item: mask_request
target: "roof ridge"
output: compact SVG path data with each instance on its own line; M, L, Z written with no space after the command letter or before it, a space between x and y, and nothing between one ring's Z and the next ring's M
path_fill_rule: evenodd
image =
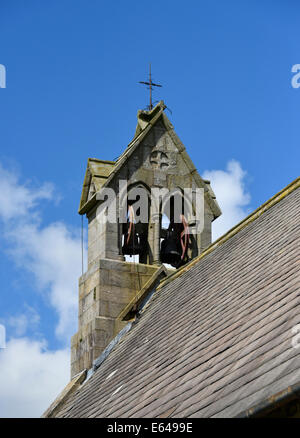
M92 157L90 157L89 156L88 161L95 161L103 163L114 164L117 162L115 161L109 160L105 160Z
M144 128L141 128L140 132L136 133L132 140L129 143L125 149L115 162L115 166L111 171L109 176L115 173L116 168L119 168L120 163L123 162L124 159L134 146L134 145L139 144L140 139L144 134L148 132L149 128L149 127L153 126L163 113L164 109L164 108L161 104L161 100L156 106L150 113L152 113L153 117L146 122ZM138 118L139 117L139 113L146 113L141 110L140 110L138 114Z
M224 243L255 220L265 212L275 205L295 190L300 187L300 176L293 181L260 206L251 213L249 215L220 237L207 248L198 256L193 259L187 264L183 266L173 273L172 273L164 280L158 285L157 290L161 289L161 288L193 267L197 262L210 253L215 249Z

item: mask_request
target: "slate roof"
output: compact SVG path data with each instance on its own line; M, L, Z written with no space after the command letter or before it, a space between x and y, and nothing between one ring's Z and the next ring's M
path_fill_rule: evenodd
M292 347L293 327L300 322L300 284L299 263L300 233L300 177L215 243L202 255L164 282L152 297L145 310L131 329L114 348L94 374L73 391L55 413L57 417L232 417L242 415L252 407L300 382L300 349Z

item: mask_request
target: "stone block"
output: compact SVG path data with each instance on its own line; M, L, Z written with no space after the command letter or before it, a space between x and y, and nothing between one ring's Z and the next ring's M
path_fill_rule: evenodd
M100 300L105 301L109 301L118 303L120 302L124 304L124 307L133 297L136 292L136 290L131 289L133 288L128 288L116 286L111 286L107 285L107 287L101 287L100 292Z

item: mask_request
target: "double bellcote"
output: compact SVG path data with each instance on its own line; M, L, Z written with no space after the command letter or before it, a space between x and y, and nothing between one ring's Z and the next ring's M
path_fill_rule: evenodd
M211 242L211 222L221 214L209 182L201 178L163 110L167 108L161 100L152 111L138 111L138 121L134 138L116 161L107 161L90 158L87 166L79 209L81 215L86 214L89 223L88 240L88 269L99 259L127 260L132 255L138 258L139 263L151 265L169 264L176 268L182 265L203 251Z

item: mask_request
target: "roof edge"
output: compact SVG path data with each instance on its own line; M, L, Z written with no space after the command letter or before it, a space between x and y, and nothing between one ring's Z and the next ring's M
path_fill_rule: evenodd
M198 256L196 257L187 264L180 268L175 272L171 274L164 280L160 284L157 288L158 290L193 267L198 261L210 253L216 248L224 243L248 225L259 217L259 216L279 202L295 190L300 187L300 177L298 177L287 186L255 210L249 215L232 228L222 236L220 237Z
M104 160L100 159L94 158L89 157L87 160L87 165L84 178L79 205L78 212L81 215L85 214L89 209L92 206L89 202L91 200L85 200L88 194L88 190L90 183L94 177L108 178L108 176L98 174L93 172L93 169L91 165L92 162L100 163L108 165L113 167L115 165L115 161ZM92 204L93 207L93 202Z
M138 310L139 306L145 299L149 293L155 286L160 281L160 277L166 276L168 275L167 268L162 264L154 273L146 283L127 305L125 307L120 313L117 318L119 320L124 320L126 321L134 318Z
M147 122L146 126L133 138L124 151L116 161L114 167L108 176L107 180L102 187L106 187L117 174L126 160L131 156L135 149L140 143L147 134L152 127L158 120L161 116L165 108L159 104L152 110L154 114L152 119Z
M48 418L53 416L57 411L57 410L61 408L64 403L74 391L76 391L81 384L86 378L87 370L84 370L80 372L80 373L73 377L73 378L65 387L52 403L48 408L42 415L41 417L44 418Z
M88 158L88 162L90 161L94 161L102 163L105 163L113 165L117 162L116 161L108 160L99 159L97 158L90 157Z
M287 402L291 401L296 398L300 398L300 382L297 382L296 384L289 386L283 390L272 395L264 399L260 402L252 407L245 410L236 416L236 418L248 418L263 417L270 413L275 409L279 408Z

